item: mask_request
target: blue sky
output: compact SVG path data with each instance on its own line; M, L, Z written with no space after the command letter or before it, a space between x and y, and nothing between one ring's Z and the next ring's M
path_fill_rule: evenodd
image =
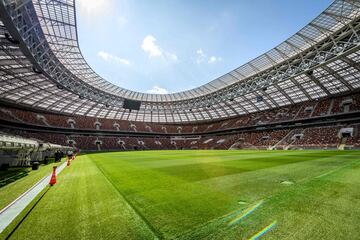
M199 0L193 1L175 0L76 0L79 42L84 57L95 71L110 82L128 89L151 93L171 93L190 89L204 84L236 68L281 43L313 19L330 4L331 0L215 0Z

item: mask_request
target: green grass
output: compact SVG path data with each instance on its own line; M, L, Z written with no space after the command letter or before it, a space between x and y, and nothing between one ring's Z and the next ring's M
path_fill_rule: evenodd
M271 229L263 235L263 239L359 239L358 226L360 219L360 151L178 151L142 151L93 154L78 157L73 163L60 174L57 185L51 188L14 233L10 239L188 239L249 239L266 227L273 225Z
M31 168L26 168L27 175L15 181L0 188L0 209L2 209L31 187L44 177L52 173L52 166L61 164L61 162L57 162L59 163L53 163L46 165L40 165L39 169L37 170L31 170ZM16 171L12 169L8 170L12 173L16 173ZM18 168L17 171L21 171ZM9 173L8 173L6 177L8 177ZM4 178L5 176L5 171L4 173Z
M11 168L7 170L1 171L0 172L0 188L5 186L23 177L27 176L30 170L30 168L18 167L16 168Z

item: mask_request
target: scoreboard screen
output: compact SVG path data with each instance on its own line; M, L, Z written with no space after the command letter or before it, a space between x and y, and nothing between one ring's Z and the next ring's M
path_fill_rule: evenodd
M123 108L131 110L139 110L141 105L141 101L132 100L126 99L124 99Z

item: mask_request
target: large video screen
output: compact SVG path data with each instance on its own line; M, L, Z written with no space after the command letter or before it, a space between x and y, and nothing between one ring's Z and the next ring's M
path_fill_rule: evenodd
M133 100L125 99L123 104L123 108L131 110L139 110L141 105L141 101L137 101Z

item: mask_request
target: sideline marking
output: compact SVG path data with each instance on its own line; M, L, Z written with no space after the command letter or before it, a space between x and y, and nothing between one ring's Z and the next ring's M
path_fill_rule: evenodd
M355 164L355 161L351 161L350 163L344 165L329 171L315 177L313 178L320 178L331 174L338 171L348 167L349 166L351 166L354 162Z
M315 178L320 178L331 174L341 169L342 168L344 168L342 167L340 168L338 168L327 172L318 176L314 177Z
M263 201L264 200L261 200L253 206L249 208L246 209L244 213L234 219L229 222L228 226L232 226L232 225L236 224L244 218L249 215L253 212L260 206L262 205Z
M113 182L110 177L107 176L102 168L99 166L98 165L95 160L94 160L90 157L87 156L87 157L94 165L99 171L110 185L114 188L127 204L128 205L130 209L132 209L137 216L141 219L148 228L154 235L156 237L153 239L164 239L163 234L151 224L149 220L139 211L137 207L135 207L134 203L131 202L126 195L124 195L120 189Z
M50 175L45 176L22 194L12 202L5 207L1 210L0 211L0 233L25 209L38 194L42 192L45 187L49 185L49 181L51 177L51 173ZM56 171L57 175L58 174L66 167L66 161L59 165Z
M276 220L274 221L270 224L254 235L250 238L248 239L251 240L257 240L267 232L273 228L275 225L276 227L277 222Z
M52 187L48 186L45 188L47 188L44 192L34 204L29 210L21 219L7 236L5 239L6 240L8 240L14 233L22 223L28 216L37 205L40 201L45 195L49 190Z

